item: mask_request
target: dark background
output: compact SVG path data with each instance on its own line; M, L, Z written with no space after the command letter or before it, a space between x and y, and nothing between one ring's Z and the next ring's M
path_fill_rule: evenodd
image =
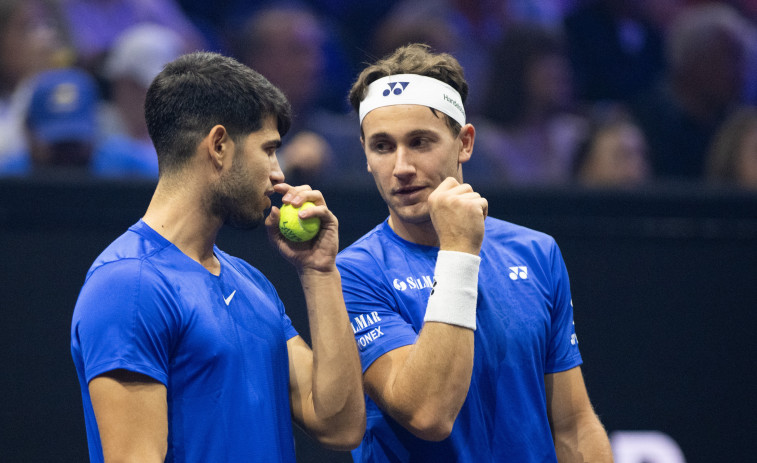
M756 453L755 342L752 336L757 320L757 195L681 186L666 186L637 192L605 192L570 189L510 189L482 192L489 201L491 215L547 232L557 238L570 273L577 331L585 363L583 369L592 401L608 431L653 430L668 434L679 444L688 462L750 461ZM7 462L32 461L78 462L87 460L86 439L77 378L69 351L70 317L87 269L99 252L143 214L152 193L153 183L122 183L75 180L4 180L0 182L0 340L1 362L0 459ZM295 271L272 250L262 229L249 232L223 230L217 242L221 248L248 261L272 279L298 331L309 340L302 294ZM385 207L373 188L324 190L327 201L339 219L341 246L346 246L387 216ZM347 454L321 450L299 431L296 435L299 461L350 461Z

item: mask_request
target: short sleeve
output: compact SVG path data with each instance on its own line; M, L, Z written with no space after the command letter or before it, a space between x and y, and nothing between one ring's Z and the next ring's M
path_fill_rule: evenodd
M180 330L180 314L175 296L169 286L163 283L162 277L149 263L135 259L126 259L104 265L96 269L86 281L80 293L74 313L74 326L73 333L81 353L87 383L98 375L117 369L124 369L149 376L167 385L170 352Z
M286 313L283 303L274 289L273 295L280 313L282 320L285 337L287 341L299 334L293 325L291 320Z
M545 367L546 373L553 373L567 370L581 364L582 360L580 355L573 317L573 305L568 274L562 255L557 244L552 241L552 249L550 254L553 285L553 293L551 325L548 353Z
M418 332L413 325L402 313L402 308L384 275L382 269L368 258L353 258L338 256L337 265L340 271L345 302L361 359L363 372L378 358L390 351L417 342Z

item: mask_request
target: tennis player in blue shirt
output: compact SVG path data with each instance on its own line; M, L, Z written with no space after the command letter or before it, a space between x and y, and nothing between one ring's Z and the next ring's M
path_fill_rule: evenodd
M390 217L337 256L345 300L362 361L367 410L367 430L361 445L352 453L356 462L609 462L613 458L606 433L591 406L583 380L568 277L558 246L548 235L487 216L488 202L463 181L462 165L472 157L476 130L466 119L464 104L468 90L459 62L449 54L433 54L423 45L406 46L363 70L351 90L350 102L359 114L361 137L369 170L389 210Z
M290 107L283 94L258 73L229 58L217 54L199 52L180 57L167 65L151 84L146 99L146 122L158 155L160 173L157 188L143 218L109 246L95 261L85 279L72 318L71 349L81 387L91 461L188 462L295 462L292 420L326 447L345 450L357 446L364 432L365 418L359 359L344 304L335 258L338 250L337 222L319 191L286 185L275 154L290 123ZM308 346L294 329L272 284L253 266L220 250L214 243L219 229L225 224L248 229L264 221L275 247L296 267L305 294L313 346ZM273 193L283 194L283 202L299 206L310 200L316 205L300 213L302 218L319 217L323 228L310 243L295 243L284 240L277 227L280 210L276 207L265 217Z

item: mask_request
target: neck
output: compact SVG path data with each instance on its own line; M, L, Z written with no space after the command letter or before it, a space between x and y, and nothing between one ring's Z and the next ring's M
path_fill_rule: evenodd
M420 223L409 223L401 220L392 213L390 213L388 224L397 235L406 240L416 244L439 247L439 239L435 229L431 220L429 219Z
M202 188L185 187L195 183L188 179L173 182L169 180L161 179L144 216L143 221L177 247L188 256L202 265L210 272L217 275L220 271L220 265L213 252L213 248L218 232L223 224L220 218L210 216L204 207L204 199L201 194Z

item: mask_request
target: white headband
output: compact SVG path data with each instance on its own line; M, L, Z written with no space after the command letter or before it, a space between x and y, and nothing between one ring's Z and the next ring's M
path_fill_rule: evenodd
M449 85L434 78L413 74L400 74L383 77L373 82L368 86L367 94L360 104L359 111L359 117L361 125L366 115L371 111L380 107L407 104L428 106L442 112L458 122L461 126L465 124L465 111L459 93Z

